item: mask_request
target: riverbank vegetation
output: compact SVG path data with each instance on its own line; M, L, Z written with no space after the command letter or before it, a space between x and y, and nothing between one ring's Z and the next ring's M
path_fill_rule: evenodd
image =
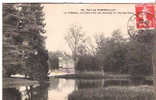
M133 86L128 87L124 87L118 86L120 87L111 87L103 88L87 89L83 89L76 91L75 91L69 95L68 100L105 100L103 99L110 100L155 100L154 97L153 88L149 86L150 87L131 87Z

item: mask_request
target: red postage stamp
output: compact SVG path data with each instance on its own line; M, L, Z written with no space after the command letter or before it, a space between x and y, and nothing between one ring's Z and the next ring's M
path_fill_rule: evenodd
M155 14L155 8L154 4L138 4L135 6L136 16L136 26L139 30L140 29L155 28L156 27Z

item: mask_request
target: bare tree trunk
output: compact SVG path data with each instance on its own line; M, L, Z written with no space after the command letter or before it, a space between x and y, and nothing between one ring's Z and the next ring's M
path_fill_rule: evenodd
M74 63L75 73L78 74L79 72L77 68L78 66L78 58L76 56L74 59Z

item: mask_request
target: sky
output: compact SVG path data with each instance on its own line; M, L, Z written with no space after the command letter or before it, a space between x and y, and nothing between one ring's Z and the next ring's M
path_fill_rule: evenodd
M127 26L128 20L135 12L135 5L133 4L44 4L44 8L46 27L45 26L46 32L46 37L47 35L46 43L46 47L48 50L49 51L55 51L59 50L60 51L64 51L68 53L72 53L71 52L64 38L65 34L67 34L68 30L71 26L73 24L75 24L80 26L83 28L82 30L85 34L93 39L93 36L95 36L95 34L103 33L106 36L110 36L113 31L117 29L121 30L122 35L124 36L128 36L127 33ZM75 14L71 14L71 12L77 13ZM100 12L101 14L98 13ZM90 14L85 14L88 13Z

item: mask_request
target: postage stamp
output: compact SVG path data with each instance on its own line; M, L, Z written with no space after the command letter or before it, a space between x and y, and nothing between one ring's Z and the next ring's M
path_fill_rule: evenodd
M135 14L134 14L130 17L128 21L127 26L128 33L130 36L131 37L135 38L138 32L138 31L143 30L150 30L156 28L156 20L155 16L156 18L155 13L155 5L153 4L149 4L145 3L147 4L135 4Z
M155 18L155 10L154 12L155 8L154 10L154 4L138 4L135 6L136 16L136 25L138 29L147 28L155 28L156 27L155 23L156 25Z

